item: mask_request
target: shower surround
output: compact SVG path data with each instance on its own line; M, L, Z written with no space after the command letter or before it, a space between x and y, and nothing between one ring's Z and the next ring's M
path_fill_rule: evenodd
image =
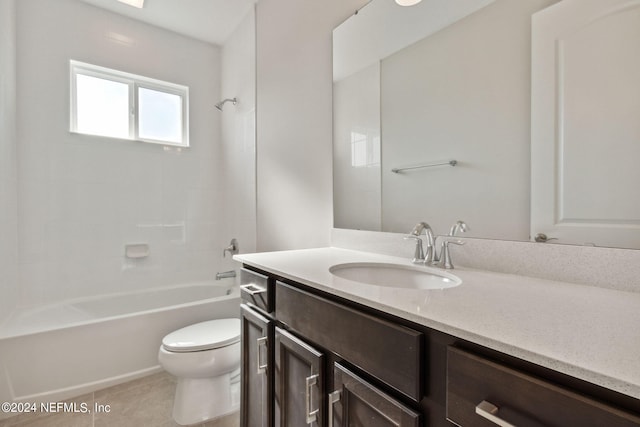
M28 0L17 2L17 107L18 157L20 306L27 306L80 297L153 288L215 277L216 265L210 261L221 258L218 216L222 188L217 172L220 159L220 117L211 106L220 96L220 48L120 16L75 0L48 1ZM153 144L69 133L69 59L77 60L189 86L190 90L190 148L182 149ZM129 243L147 243L151 254L143 259L125 259L124 246Z

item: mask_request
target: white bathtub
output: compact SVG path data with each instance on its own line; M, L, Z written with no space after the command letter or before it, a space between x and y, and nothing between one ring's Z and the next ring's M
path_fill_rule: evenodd
M58 304L15 312L0 328L0 402L7 401L50 402L69 398L133 379L161 370L157 360L157 353L162 337L172 331L190 324L218 318L239 317L239 292L232 279L218 282L195 283L157 290L74 300Z

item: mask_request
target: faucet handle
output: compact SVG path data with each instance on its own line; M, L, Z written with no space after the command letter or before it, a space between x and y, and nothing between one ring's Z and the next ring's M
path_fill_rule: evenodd
M416 245L414 254L414 258L412 260L413 263L420 263L424 262L425 256L424 254L423 243L422 239L418 236L414 235L409 235L403 238L406 240L414 240L416 241Z
M442 268L447 269L453 269L454 267L452 263L449 248L449 244L462 245L466 243L459 240L452 240L444 239L442 243L440 260L440 264Z
M425 259L424 251L423 246L423 242L421 238L417 236L413 235L409 235L404 237L405 240L414 240L416 241L416 245L414 254L414 258L412 260L413 263L423 263Z
M228 251L231 255L239 253L238 252L238 243L236 238L232 238L229 245L223 249L223 257L225 257Z

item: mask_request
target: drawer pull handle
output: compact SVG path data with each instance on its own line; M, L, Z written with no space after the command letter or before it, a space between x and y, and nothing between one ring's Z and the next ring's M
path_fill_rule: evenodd
M248 293L253 296L267 291L267 289L259 287L253 284L245 284L247 285L242 285L240 286L241 290L242 290Z
M310 376L306 378L306 389L305 393L306 413L306 419L307 425L317 421L317 416L319 412L319 408L314 411L311 411L312 402L311 401L311 387L317 384L317 381L320 375L316 374Z
M341 397L341 392L340 390L336 390L328 395L329 406L328 409L328 427L333 427L333 405L339 401L340 401Z
M265 373L268 366L268 361L262 364L262 360L267 359L262 357L262 348L267 349L267 337L261 337L256 340L257 344L257 374L261 374Z
M487 401L483 401L475 407L475 412L482 417L495 424L501 427L516 427L515 425L508 422L498 416L499 408L491 403Z

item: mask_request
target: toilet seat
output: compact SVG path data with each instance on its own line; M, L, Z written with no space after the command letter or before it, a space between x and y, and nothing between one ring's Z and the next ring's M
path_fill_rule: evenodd
M239 319L218 319L195 324L175 331L165 336L162 341L162 345L165 350L172 352L192 352L210 350L227 346L239 342L240 338L241 327Z

